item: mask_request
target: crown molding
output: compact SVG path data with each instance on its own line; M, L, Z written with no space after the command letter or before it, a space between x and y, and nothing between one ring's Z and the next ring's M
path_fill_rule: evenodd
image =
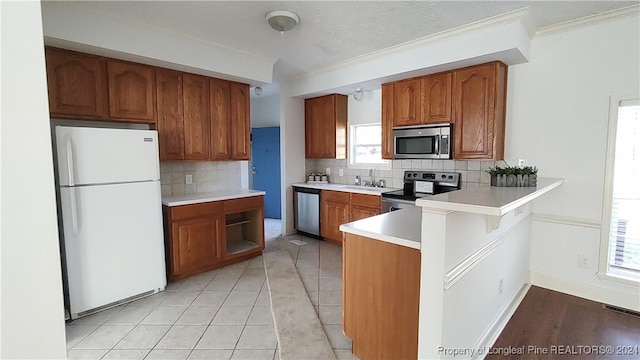
M640 5L632 5L632 6L592 15L558 24L540 28L535 34L535 36L545 36L559 33L583 26L587 26L599 23L617 19L640 15Z

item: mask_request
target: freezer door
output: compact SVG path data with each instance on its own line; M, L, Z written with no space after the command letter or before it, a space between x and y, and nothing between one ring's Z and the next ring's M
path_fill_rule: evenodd
M58 126L55 128L59 179L59 186L66 186L159 180L159 166L157 132L153 130L143 130L96 128L68 127Z
M163 289L166 285L165 262L161 207L160 182L120 184L61 188L61 201L71 315L75 318L79 313L152 290Z

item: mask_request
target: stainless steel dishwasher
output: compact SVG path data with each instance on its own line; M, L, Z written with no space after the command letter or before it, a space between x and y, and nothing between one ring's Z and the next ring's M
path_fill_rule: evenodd
M293 187L296 201L295 216L295 227L298 233L316 238L320 238L320 196L321 190L317 189L301 187Z

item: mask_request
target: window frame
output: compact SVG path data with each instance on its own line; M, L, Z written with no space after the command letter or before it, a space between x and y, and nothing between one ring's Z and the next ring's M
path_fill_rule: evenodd
M609 280L629 285L640 286L640 278L631 271L623 269L612 269L613 266L609 265L610 236L612 221L613 195L615 161L618 121L618 116L620 104L624 101L632 101L640 99L640 94L630 94L626 95L618 95L610 97L610 105L607 142L606 154L604 186L601 226L600 247L598 273L598 277L604 280Z
M354 163L355 159L355 150L356 146L355 137L355 128L361 126L380 126L382 132L382 127L381 123L377 122L372 122L370 123L362 123L350 124L348 127L349 137L348 156L347 163L347 167L351 169L365 169L374 168L377 170L392 170L392 164L391 160L382 158L383 162L377 163L360 163L358 164Z

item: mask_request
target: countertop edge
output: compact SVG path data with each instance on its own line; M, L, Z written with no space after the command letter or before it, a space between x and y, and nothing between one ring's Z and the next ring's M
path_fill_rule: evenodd
M514 209L526 204L554 189L562 185L565 179L557 178L544 178L538 180L548 181L549 183L531 193L522 196L514 200L499 206L492 206L480 205L469 203L432 199L420 199L416 201L416 205L424 208L431 209L455 211L494 216L502 216ZM456 192L458 196L464 195L466 191L471 194L478 190L476 187L469 189L463 189ZM503 189L518 189L506 187Z
M420 250L420 243L413 241L388 235L379 233L371 232L348 226L344 224L339 226L339 230L348 233L365 237L370 238L374 240L382 241L393 244L407 247L415 249Z
M399 190L395 188L369 188L362 185L362 189L350 187L352 185L329 183L331 184L315 184L299 183L295 183L291 185L294 187L303 187L315 189L335 191L340 191L344 192L366 194L370 195L381 196L382 193L387 192ZM379 189L377 190L370 190L372 189Z
M227 200L243 198L247 197L260 196L267 194L265 191L255 190L249 190L249 192L243 192L224 194L216 194L215 192L211 193L193 194L194 196L201 195L201 197L193 199L175 200L168 200L162 199L162 205L170 207L176 206L189 205L208 202L222 201Z

